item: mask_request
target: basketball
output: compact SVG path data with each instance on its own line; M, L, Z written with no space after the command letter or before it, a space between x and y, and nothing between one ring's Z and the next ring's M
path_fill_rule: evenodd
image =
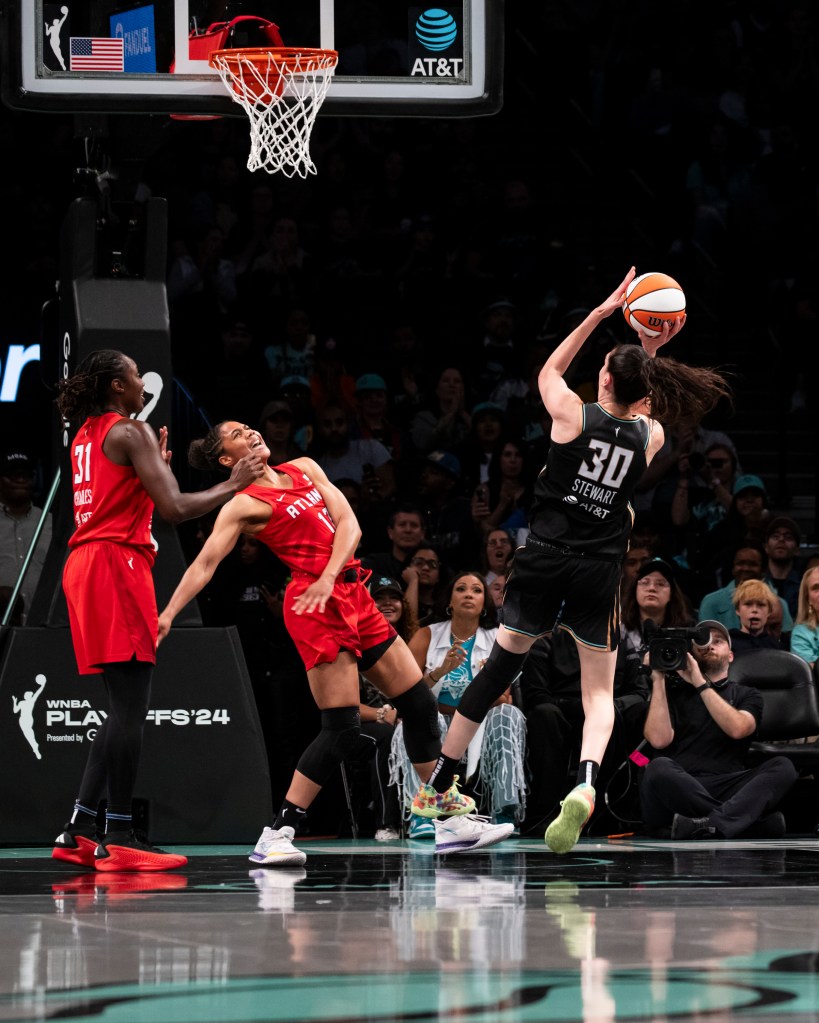
M686 303L684 292L678 282L667 274L653 272L636 276L627 287L624 301L623 310L626 321L634 330L641 330L651 337L656 337L660 334L663 322L673 322L685 313Z

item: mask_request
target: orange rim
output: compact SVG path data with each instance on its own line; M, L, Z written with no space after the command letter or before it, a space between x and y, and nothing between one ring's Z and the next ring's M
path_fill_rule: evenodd
M311 70L322 66L326 67L335 66L338 58L338 51L327 49L286 47L280 48L257 47L241 49L225 49L213 51L209 54L208 62L211 67L215 67L218 62L226 63L232 70L243 62L249 62L266 69L272 60L278 68L299 71Z

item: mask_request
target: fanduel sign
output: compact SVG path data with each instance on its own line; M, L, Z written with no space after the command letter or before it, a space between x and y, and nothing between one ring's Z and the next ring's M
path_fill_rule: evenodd
M18 393L22 371L27 364L33 362L40 362L40 344L27 345L9 345L3 357L0 361L0 402L7 403L12 403L16 401Z

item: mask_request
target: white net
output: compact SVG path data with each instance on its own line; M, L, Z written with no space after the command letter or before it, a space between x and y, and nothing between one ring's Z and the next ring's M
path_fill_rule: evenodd
M250 151L247 164L249 171L263 169L269 173L281 172L287 177L306 177L317 172L309 151L310 138L317 113L324 100L337 64L337 52L328 50L256 49L252 50L221 50L210 53L209 62L217 71L233 99L243 107L250 121Z

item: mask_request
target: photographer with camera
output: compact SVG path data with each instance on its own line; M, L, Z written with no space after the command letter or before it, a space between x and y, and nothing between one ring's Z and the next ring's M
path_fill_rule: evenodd
M663 834L669 830L671 839L731 838L752 833L756 837L780 837L785 831L785 818L774 809L796 780L797 771L786 757L776 757L753 769L746 769L746 754L762 714L762 698L758 690L730 681L727 673L733 658L730 634L723 624L708 619L692 629L648 630L648 651L643 669L651 673L652 691L643 736L655 751L663 751L646 766L640 790L643 823L650 832Z

